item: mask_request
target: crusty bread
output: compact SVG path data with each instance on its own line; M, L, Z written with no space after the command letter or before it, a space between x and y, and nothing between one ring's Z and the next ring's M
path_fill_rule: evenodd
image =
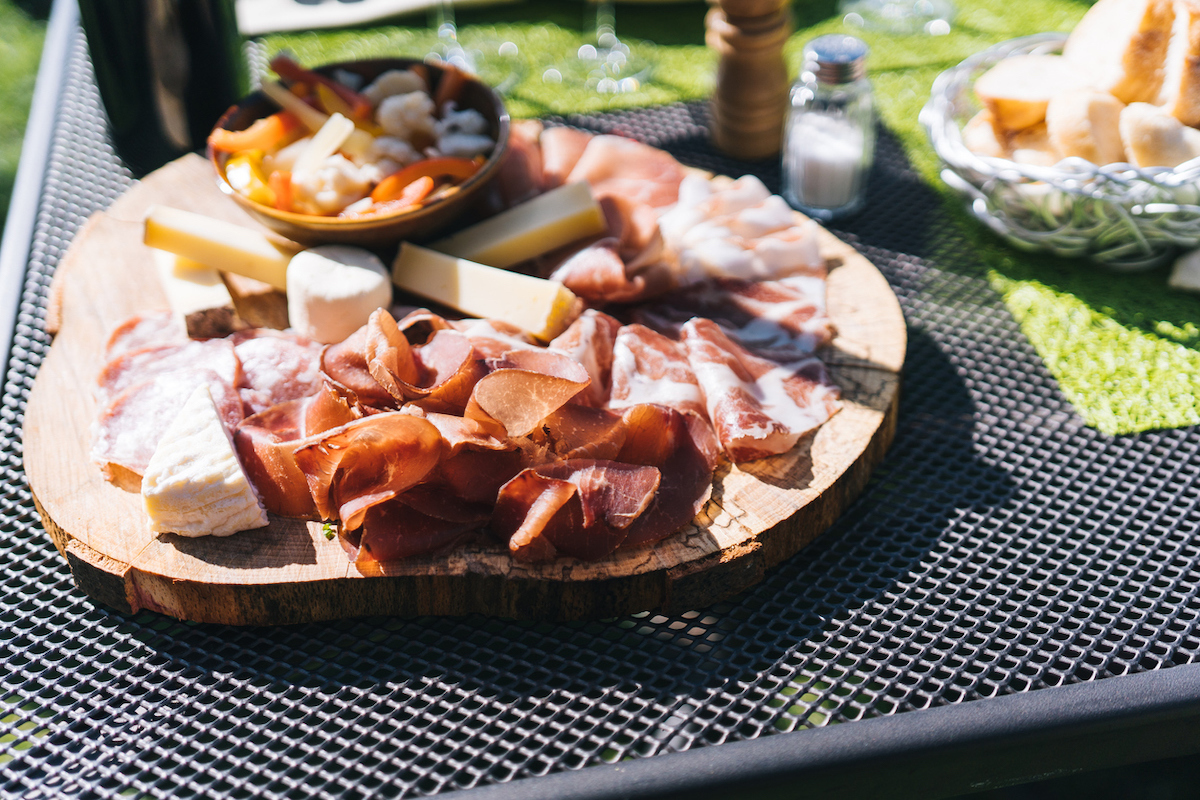
M1176 0L1174 21L1164 65L1162 86L1157 102L1185 125L1194 126L1200 125L1200 0Z
M1037 166L1052 166L1058 163L1063 157L1053 145L1049 139L1045 123L1041 123L1015 132L1009 137L1008 142L1012 160L1019 163Z
M1043 121L1047 105L1051 97L1063 91L1091 86L1087 72L1060 56L1050 55L1018 55L1002 60L980 77L975 84L976 94L992 114L996 125L1006 131L1016 131L1033 126Z
M1094 90L1075 90L1056 94L1049 102L1046 114L1046 122L1049 139L1054 148L1065 157L1080 157L1098 165L1124 161L1125 155L1121 137L1119 121L1124 104L1110 93Z
M1163 82L1163 65L1166 58L1175 9L1171 0L1099 0L1084 16L1069 36L1063 50L1063 57L1078 66L1091 76L1093 86L1115 96L1124 103L1157 101Z
M967 149L978 155L1000 158L1007 158L1009 154L1008 149L1002 137L995 128L993 115L986 109L979 112L964 125L962 131L962 140Z
M1146 103L1129 104L1121 113L1120 120L1121 136L1129 162L1139 167L1174 167L1200 155L1200 130L1187 127L1163 109Z

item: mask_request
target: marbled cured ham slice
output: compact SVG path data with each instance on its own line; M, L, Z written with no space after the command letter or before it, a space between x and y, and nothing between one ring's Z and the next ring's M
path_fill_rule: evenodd
M305 475L319 515L324 519L340 519L344 527L351 530L360 527L368 508L393 498L425 479L437 465L443 453L442 437L435 426L418 416L399 412L388 412L365 417L311 438L295 450L295 460Z
M825 284L821 279L805 276L795 276L774 281L752 281L730 278L713 279L692 285L654 303L633 310L634 318L665 335L678 339L682 325L694 317L702 317L716 322L726 334L751 351L774 360L799 357L813 352L830 341L833 334L832 325L825 311Z
M501 489L492 518L490 529L508 543L509 553L518 560L546 560L560 554L587 560L602 558L615 550L627 536L627 529L654 501L662 475L657 468L602 460L569 460L549 463L525 470L510 481Z
M544 129L540 136L540 145L542 165L542 183L545 191L566 184L569 176L594 134L567 127L553 127Z
M550 275L548 279L560 282L578 296L591 303L597 304L633 302L647 297L651 290L644 276L629 274L628 268L619 251L620 241L607 237L577 251L561 263Z
M540 137L543 133L543 125L537 120L516 120L511 123L507 149L495 181L491 184L499 194L501 208L509 208L531 199L543 191L543 161Z
M125 351L108 361L97 377L96 394L98 402L103 405L132 386L162 374L184 370L204 369L216 373L224 383L232 387L238 386L242 379L242 368L233 344L228 340L189 340L181 344L159 346Z
M275 405L245 419L237 426L233 436L236 451L244 472L268 511L281 516L299 518L316 518L316 508L305 476L296 462L295 451L304 441L305 417L310 399L297 399Z
M549 348L563 353L584 367L591 380L589 386L574 398L573 402L601 408L606 405L610 393L614 343L621 323L611 316L588 308L559 336L549 343Z
M540 421L585 389L591 380L582 366L564 355L545 349L511 351L491 364L493 370L476 384L464 414L468 418L499 423L511 438L522 437L530 433Z
M471 341L459 332L448 329L436 329L426 342L414 347L387 311L378 308L371 316L366 326L365 341L365 359L370 376L388 392L397 406L410 401L421 401L422 407L436 410L462 412L476 383L487 371L476 357Z
M491 515L491 504L466 503L460 498L435 486L419 486L367 510L360 530L349 535L343 534L343 542L348 544L353 558L361 565L372 562L383 563L434 552L453 545L465 535L486 525Z
M169 311L162 311L135 315L125 320L111 332L105 348L105 359L109 360L123 353L144 348L183 344L188 341L187 330L181 317Z
M163 434L173 421L184 403L197 387L207 384L223 422L231 432L243 417L242 402L235 389L219 374L209 369L178 369L161 373L126 388L100 409L93 427L93 441L90 456L109 480L114 477L114 464L139 475L143 474Z
M745 461L785 452L793 447L802 435L815 429L839 409L838 389L831 381L823 364L815 356L782 364L757 357L734 342L712 321L696 317L681 328L681 336L690 362L704 393L708 414L722 447L732 461Z
M686 353L676 342L638 323L621 327L616 339L613 351L612 384L609 408L622 409L645 403L655 403L705 417L706 411L703 392Z
M258 413L276 404L311 396L321 388L323 380L320 370L321 345L297 333L264 329L255 329L233 334L230 338L241 366L242 380L239 389L249 414Z

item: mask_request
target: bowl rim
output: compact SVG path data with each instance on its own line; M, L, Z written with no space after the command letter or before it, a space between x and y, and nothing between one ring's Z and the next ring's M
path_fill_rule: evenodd
M968 149L962 139L962 128L956 116L957 105L970 91L978 72L1009 56L1021 54L1059 54L1069 34L1057 32L1045 32L1003 41L974 54L939 74L932 85L930 98L920 112L919 119L936 154L949 166L959 172L967 171L992 180L1044 182L1063 190L1077 193L1084 187L1103 183L1110 188L1127 188L1143 181L1165 189L1174 189L1200 180L1200 156L1175 167L1138 167L1125 161L1099 165L1078 157L1068 157L1051 166L1022 164L1009 159L976 154Z
M456 187L457 191L436 198L433 202L409 209L403 209L383 214L348 217L308 214L278 209L258 203L236 191L230 184L218 159L233 154L217 153L206 140L206 157L214 169L218 186L223 192L250 209L291 225L316 229L340 229L365 225L376 225L401 219L413 218L441 207L446 202L473 189L497 170L508 149L511 123L511 118L503 99L495 89L472 74L463 72L466 78L484 88L491 97L498 111L497 136L492 150L484 164L468 179ZM325 63L308 69L324 74L340 69L353 72L356 65L378 64L386 70L388 64L398 69L401 63L410 66L421 65L444 72L446 65L428 63L418 58L398 56L392 57L377 57ZM213 126L213 130L220 128L243 107L252 102L274 103L260 88L242 97L225 111ZM285 86L291 85L289 81L283 80Z

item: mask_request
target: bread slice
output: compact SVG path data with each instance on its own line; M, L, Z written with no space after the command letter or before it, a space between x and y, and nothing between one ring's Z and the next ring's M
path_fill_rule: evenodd
M994 117L995 124L1005 131L1016 131L1036 125L1044 120L1047 105L1051 97L1061 92L1091 86L1091 81L1087 73L1061 56L1027 54L1009 57L999 62L975 81L975 92Z
M1106 92L1091 90L1077 90L1056 94L1047 105L1046 122L1049 139L1054 148L1065 157L1080 157L1098 165L1126 161L1120 130L1120 115L1125 106L1121 101Z
M1047 127L1043 122L1014 133L1008 138L1008 144L1012 160L1018 163L1036 166L1052 166L1058 163L1063 157L1052 144L1048 136Z
M1123 102L1156 102L1163 83L1163 65L1166 58L1175 11L1172 0L1099 0L1084 16L1069 35L1062 56L1091 75L1094 86L1113 95Z
M1200 130L1184 126L1180 121L1161 108L1146 103L1134 103L1126 107L1120 114L1120 132L1129 162L1139 167L1173 167L1200 156Z
M1000 158L1007 158L1009 155L1007 146L995 128L993 114L985 109L979 112L964 125L962 131L962 139L966 148L977 155Z
M1185 125L1194 126L1200 125L1200 0L1176 0L1174 23L1165 60L1162 86L1157 102Z

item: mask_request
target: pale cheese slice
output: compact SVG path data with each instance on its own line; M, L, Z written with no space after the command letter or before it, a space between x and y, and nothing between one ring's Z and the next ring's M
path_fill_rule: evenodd
M583 304L574 294L560 283L488 266L406 243L401 246L392 270L392 281L400 288L472 316L503 321L521 327L539 339L547 341L562 333L581 312Z
M148 246L168 251L224 272L230 272L265 282L275 288L286 291L286 274L288 262L302 248L298 245L275 240L265 234L231 223L186 211L162 206L152 206L145 217L144 242Z
M163 250L151 249L158 275L172 311L183 318L189 336L196 338L219 338L246 326L237 313L233 298L217 270L186 258Z
M223 423L207 386L199 386L183 405L177 417L163 434L144 474L141 492L152 530L156 532L172 532L191 537L207 535L227 536L236 532L265 526L270 523L266 512L240 465L232 440Z
M489 266L505 268L582 239L607 233L607 222L603 211L586 182L578 182L559 187L430 245L431 249Z

